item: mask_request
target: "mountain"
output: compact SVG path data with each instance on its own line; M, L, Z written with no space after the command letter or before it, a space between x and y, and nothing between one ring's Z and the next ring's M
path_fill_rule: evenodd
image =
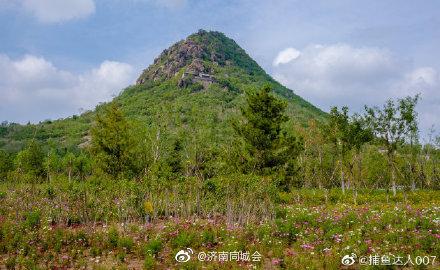
M217 136L223 134L222 140L226 140L230 133L227 126L228 119L238 113L237 109L243 101L245 91L254 89L269 83L278 96L287 101L288 105L287 113L293 120L305 125L309 119L324 119L326 114L271 78L237 43L220 32L200 30L185 39L176 43L161 53L148 68L144 70L137 80L135 85L130 86L123 90L112 102L118 102L129 118L149 126L161 125L174 133L179 133L188 128L206 127ZM59 145L66 148L75 148L87 145L89 138L89 128L97 111L107 104L100 104L92 111L86 112L79 116L75 115L69 118L24 125L14 124L1 124L0 129L0 147L12 151L20 149L25 141L32 138L45 142L50 140Z

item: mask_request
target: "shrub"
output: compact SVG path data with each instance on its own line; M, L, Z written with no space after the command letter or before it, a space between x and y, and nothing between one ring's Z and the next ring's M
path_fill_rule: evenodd
M90 251L91 256L95 257L97 256L101 256L102 254L102 250L98 247L92 247Z
M193 246L191 245L195 240L195 235L191 233L187 232L181 232L177 237L172 240L172 243L173 247L180 248L184 248Z
M133 239L131 237L127 236L123 237L120 237L117 243L118 247L123 250L127 252L127 253L131 252L132 249L134 245Z
M152 256L157 256L157 255L162 249L163 245L161 240L159 239L151 239L144 247L144 251L146 256L148 257L149 255Z
M119 252L116 257L117 257L118 261L123 262L125 261L126 253L124 250L123 252Z
M216 243L216 236L213 230L211 229L203 231L202 235L202 239L203 243L207 244L211 244L211 245Z
M35 228L39 226L40 224L40 213L37 211L31 211L27 213L26 212L25 219L25 224L24 222L25 227L30 228Z
M118 246L119 237L119 233L117 229L114 227L112 227L108 232L108 242L110 247L115 248Z
M148 254L145 258L144 263L144 269L150 270L148 269L154 269L155 267L155 260L153 256L149 255Z

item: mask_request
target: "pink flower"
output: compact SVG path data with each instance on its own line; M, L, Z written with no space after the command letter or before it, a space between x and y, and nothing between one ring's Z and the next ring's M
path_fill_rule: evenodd
M285 254L288 256L292 256L296 255L296 252L289 248L285 250Z
M177 236L179 232L178 231L178 230L172 232L171 233L170 231L169 236L173 237Z
M333 240L337 243L338 243L342 242L342 238L341 240L342 235L341 235L336 234L332 236Z
M281 261L281 259L275 258L273 258L271 262L273 266L274 265L279 265Z
M314 246L309 244L305 244L301 245L302 248L308 250L313 250L314 248Z

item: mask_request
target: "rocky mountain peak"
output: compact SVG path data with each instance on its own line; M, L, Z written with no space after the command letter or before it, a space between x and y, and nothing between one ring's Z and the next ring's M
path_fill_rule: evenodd
M262 70L246 53L243 49L238 46L233 40L227 37L222 32L199 30L198 32L189 36L184 40L178 42L162 52L147 69L145 69L138 79L136 84L144 84L150 81L157 81L169 79L179 74L184 69L181 75L182 79L187 75L195 77L202 81L207 82L214 80L214 73L213 66L221 66L236 65L243 68L248 72L256 71L261 72ZM184 83L181 79L179 85Z

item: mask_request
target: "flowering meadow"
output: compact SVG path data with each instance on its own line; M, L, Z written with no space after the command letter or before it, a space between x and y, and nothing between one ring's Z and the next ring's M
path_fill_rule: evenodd
M0 189L0 269L264 269L439 269L440 243L440 192L419 190L408 192L399 191L395 197L383 190L350 192L343 194L338 190L294 190L288 193L278 192L276 202L270 208L270 213L257 219L231 218L231 210L221 208L222 201L200 205L202 213L184 215L185 211L165 213L158 208L164 198L145 201L121 181L113 186L95 184L94 189L84 183L72 184L61 182L53 184L15 185L1 184ZM191 248L190 258L185 262L177 262L175 256L178 252ZM342 257L354 255L353 265L342 265ZM242 207L243 211L254 211L258 208ZM186 204L179 204L176 208L186 208ZM388 266L384 258L390 258ZM169 207L174 203L170 198ZM243 205L247 202L244 196Z

